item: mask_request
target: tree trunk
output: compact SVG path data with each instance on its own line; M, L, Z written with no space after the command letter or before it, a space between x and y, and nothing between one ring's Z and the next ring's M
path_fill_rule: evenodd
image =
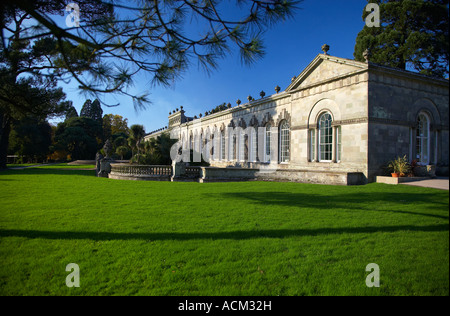
M9 137L11 130L11 120L9 116L0 112L0 121L1 125L0 132L0 169L4 169L6 168L7 160L7 154L9 142Z

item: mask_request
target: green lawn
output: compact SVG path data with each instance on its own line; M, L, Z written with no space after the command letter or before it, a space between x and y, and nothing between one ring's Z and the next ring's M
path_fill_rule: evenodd
M35 166L41 164L39 163L24 163L22 164L7 164L7 168L26 167L33 166Z
M46 166L40 166L37 168L54 169L95 169L96 166L94 164L78 165L71 165L67 163L56 163L58 164L54 164Z
M322 295L449 295L449 191L398 185L394 186L375 184L347 187L289 183L255 182L229 183L181 183L125 181L96 178L93 171L32 168L23 170L0 171L0 295ZM80 268L80 288L68 288L65 283L68 273L64 270L68 263L77 263ZM380 266L380 288L366 287L366 267L371 262Z

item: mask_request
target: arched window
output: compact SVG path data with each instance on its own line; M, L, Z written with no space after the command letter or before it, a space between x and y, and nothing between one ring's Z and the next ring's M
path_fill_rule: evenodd
M237 146L237 139L235 134L233 134L232 139L232 160L236 160L237 156L236 158Z
M190 148L188 149L193 150L194 150L194 140L192 135L190 135L190 141L189 139L190 143Z
M417 124L416 137L416 156L418 163L423 164L428 164L430 159L429 160L430 128L430 121L427 115L423 113L421 113L418 118Z
M290 127L288 122L287 121L283 121L280 125L280 141L279 139L280 147L280 162L289 162L290 142Z
M251 127L250 128L250 144L249 157L249 161L254 162L257 160L257 149L258 151L257 144L257 134L256 130L253 126Z
M221 146L220 144L221 152L221 160L225 160L225 133L223 130L220 135L221 139L220 137Z
M330 113L325 113L320 116L318 125L319 133L318 138L319 144L318 148L319 152L319 161L332 161L333 141L333 130L331 125L332 121L332 117Z
M239 161L245 161L245 149L246 145L245 144L246 140L246 136L245 131L243 128L239 128Z
M271 124L267 124L265 128L265 156L264 161L266 162L270 162L271 152Z
M211 134L210 140L211 142L210 148L211 146L210 153L210 157L211 159L215 159L215 143L214 134Z

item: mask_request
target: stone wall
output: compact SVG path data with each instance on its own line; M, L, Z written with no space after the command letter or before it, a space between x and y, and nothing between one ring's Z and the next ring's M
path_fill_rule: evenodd
M264 165L264 129L251 136L248 129L242 141L245 145L246 159L242 160L239 152L241 148L238 134L236 159L230 159L233 133L239 128L245 129L249 127L262 128L269 123L274 127L271 141L274 146L270 163L275 164L281 178L303 179L310 175L313 182L350 182L341 180L334 181L330 179L339 173L346 174L358 174L356 182L374 182L376 176L382 174L382 166L398 156L407 155L411 161L415 156L414 133L419 112L426 111L432 119L431 133L430 138L433 142L430 162L447 167L448 173L448 101L448 80L436 80L413 73L321 54L312 61L298 77L294 77L290 85L282 92L247 102L220 112L197 119L184 119L184 110L169 116L171 137L179 139L178 146L189 152L193 138L194 149L209 148L202 152L208 155L214 146L214 154L209 161L212 167L229 167L257 169ZM332 115L333 138L333 157L328 161L319 161L317 142L315 148L315 156L312 155L310 137L313 129L317 140L319 116L326 112ZM289 159L285 162L279 161L278 149L279 141L279 127L282 121L288 122L290 127ZM225 159L220 155L221 147L219 141L222 130L225 136ZM250 152L254 139L258 140L257 157L250 157ZM337 154L337 130L341 132L340 159ZM324 176L312 175L311 171L319 173L330 173L334 176ZM159 132L146 137L147 139L158 136Z
M417 119L420 113L425 113L430 117L431 121L429 140L430 144L429 163L447 166L449 162L448 145L449 104L448 91L448 80L437 80L404 71L394 70L379 66L371 65L369 76L369 180L373 181L375 176L383 174L381 167L394 158L406 155L409 161L417 158L416 147L416 137Z

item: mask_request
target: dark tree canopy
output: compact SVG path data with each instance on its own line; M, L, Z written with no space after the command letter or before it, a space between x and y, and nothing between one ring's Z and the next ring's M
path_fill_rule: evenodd
M10 139L9 154L16 154L20 156L26 156L26 161L44 161L49 152L49 147L51 146L52 138L52 129L48 122L37 119L37 118L28 117L14 123L12 127L12 131L10 135Z
M74 108L72 104L71 107L70 105L66 111L65 116L65 120L67 120L71 118L78 117L78 114L75 108L75 106Z
M76 118L72 118L64 122L58 124L55 133L55 150L64 150L69 154L73 160L82 159L87 159L89 160L94 159L97 151L102 145L102 127L99 122L87 117L80 117Z
M370 52L370 61L392 67L417 71L423 74L439 77L449 76L449 0L368 0L368 2L379 4L381 27L370 27L364 26L363 30L357 36L354 54L355 60L364 61L363 53L367 48ZM364 21L369 13L364 10L363 17Z
M96 99L92 102L89 98L84 104L80 112L80 117L87 117L100 122L102 121L103 109L102 111L101 105L98 99Z

